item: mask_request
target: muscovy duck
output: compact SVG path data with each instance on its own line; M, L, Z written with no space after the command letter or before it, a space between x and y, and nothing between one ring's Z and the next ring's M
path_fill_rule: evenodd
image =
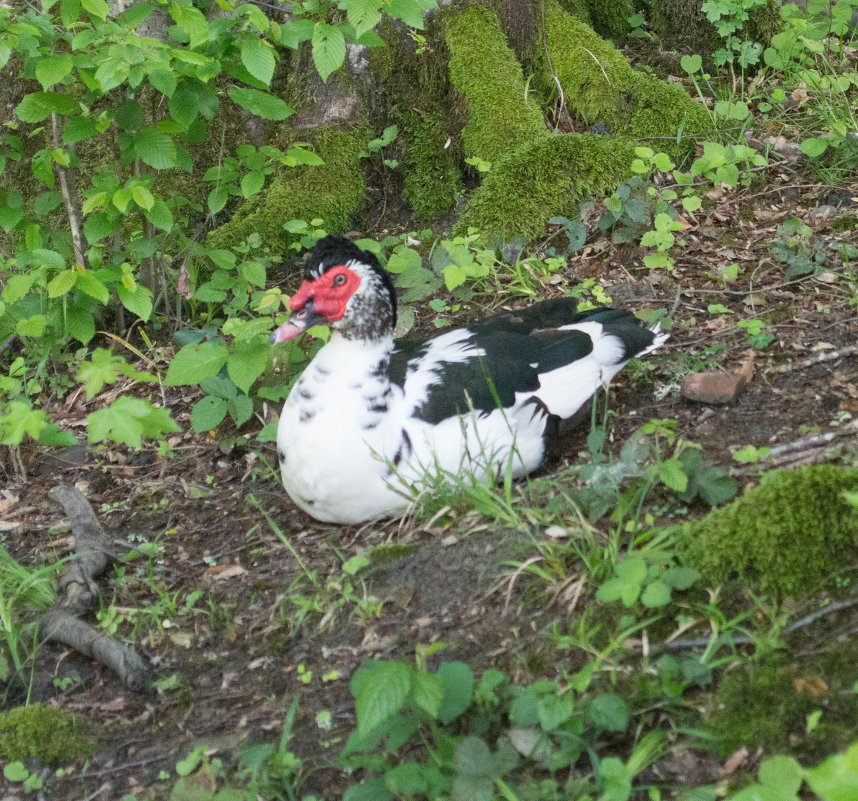
M305 265L304 281L289 303L293 315L271 334L272 345L297 336L315 324L328 324L332 335L304 371L287 397L278 425L277 448L283 483L290 497L302 509L319 521L349 524L403 511L409 505L403 488L420 480L427 470L468 471L479 477L511 467L517 478L540 467L560 421L571 417L633 357L653 351L668 337L656 327L649 329L630 312L605 307L577 313L574 298L549 299L522 310L498 313L469 326L443 332L423 342L393 341L397 300L391 277L374 256L341 236L320 239Z

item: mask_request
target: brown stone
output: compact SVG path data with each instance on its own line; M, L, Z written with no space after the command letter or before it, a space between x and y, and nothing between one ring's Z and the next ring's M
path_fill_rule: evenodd
M733 402L739 395L745 384L745 379L742 375L728 374L713 371L694 374L689 376L684 380L680 392L681 396L687 400L704 403L715 404L725 404Z

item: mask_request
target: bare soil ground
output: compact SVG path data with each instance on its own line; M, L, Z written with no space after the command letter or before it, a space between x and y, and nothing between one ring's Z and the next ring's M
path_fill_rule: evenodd
M292 749L320 767L307 778L302 792L336 799L349 782L334 761L355 722L348 678L368 655L413 662L416 645L445 641L444 659L464 660L476 671L497 666L523 682L554 674L556 660L574 667L575 652L543 653L544 633L555 620L571 626L593 597L589 587L574 608L554 603L504 562L526 560L542 530L510 531L472 514L430 525L396 520L356 528L319 525L294 507L273 475L248 448L222 453L215 437L188 433L176 438L173 459L115 448L27 449L23 454L29 480L16 484L8 462L0 498L0 540L23 564L48 564L69 553L70 539L62 511L48 500L49 489L62 482L83 489L122 554L126 542L158 542L157 556L151 566L124 567L100 580L104 609L112 604L121 616L116 634L151 659L160 676L179 675L178 689L147 695L128 692L113 674L66 649L50 644L40 648L30 697L82 713L103 728L102 745L85 766L82 759L61 776L45 769L46 797L56 799L169 797L176 761L201 741L229 765L243 744L277 739L292 699L301 697ZM798 460L841 459L854 462L858 449L858 352L803 367L801 361L858 344L858 264L845 265L829 250L830 263L821 274L790 284L769 249L779 223L796 215L814 229L814 242L857 242L858 183L844 189L839 209L824 210L827 188L783 176L761 190L720 197L711 213L685 232L674 273L650 273L640 267L640 253L598 243L570 261L569 282L595 275L619 304L633 309L666 307L675 319L668 346L641 368L628 368L611 389L610 449L616 452L641 422L653 417L677 419L679 435L702 445L706 458L730 469L733 451L749 444L773 448L822 434L832 435L821 447L812 439L794 450ZM686 374L708 368L730 372L747 362L749 346L737 320L763 315L775 341L754 353L754 375L736 401L721 407L682 400L677 389ZM403 555L353 578L354 594L386 600L378 616L367 619L359 604L343 601L343 561L391 542L408 547ZM723 766L704 752L681 751L663 762L663 775L682 784L712 781ZM88 403L74 390L48 411L74 429L86 412L109 399L103 396ZM851 607L828 620L825 637L838 636L858 626L858 608ZM165 387L167 406L186 431L191 395ZM563 460L574 463L585 449L586 426L567 436ZM711 275L731 261L744 269L729 287ZM296 596L326 601L300 621ZM179 610L170 613L153 588L178 599ZM832 231L832 220L851 216L851 229ZM182 610L187 594L203 591L193 610ZM319 728L316 714L330 711L331 728ZM808 649L821 634L809 633L795 647ZM0 796L13 799L16 790L0 780ZM709 313L711 303L721 303L734 314ZM265 510L289 543L288 547L260 510ZM739 476L740 486L756 480L750 472ZM73 680L62 690L53 679ZM262 455L275 464L271 447Z

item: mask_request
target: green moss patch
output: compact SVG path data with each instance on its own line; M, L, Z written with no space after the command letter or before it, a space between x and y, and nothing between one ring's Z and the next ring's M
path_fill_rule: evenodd
M843 565L844 557L854 549L858 526L858 509L848 504L842 496L843 490L858 491L858 469L844 468L826 464L767 474L758 486L730 504L715 510L699 521L678 526L678 545L688 563L697 568L708 583L715 585L734 577L744 584L780 598L807 592Z
M330 127L318 129L314 135L316 151L325 163L321 165L282 169L273 180L270 188L245 203L229 222L214 230L208 238L208 246L215 248L227 248L239 244L254 232L259 234L265 247L276 253L283 253L293 238L282 226L288 220L322 218L328 233L341 233L347 230L364 200L365 182L358 156L369 140L369 127L362 126L351 130Z
M532 95L528 98L521 66L502 31L498 17L487 8L472 6L450 20L446 33L446 41L450 52L449 71L451 82L467 101L470 118L462 133L465 155L493 161L535 138L548 136L540 104Z
M682 137L679 142L664 139L653 146L678 158L693 151L694 142L693 135L712 130L712 123L708 111L695 101L681 88L633 70L624 56L580 20L564 11L556 1L545 0L547 43L553 69L563 88L565 100L570 111L589 123L604 122L612 135L638 139L650 137L675 137L681 130ZM548 87L554 80L546 60L541 63L541 86Z
M631 27L627 19L635 12L631 0L590 0L589 9L594 29L603 36L616 39L622 39L630 32Z
M68 764L79 757L89 755L95 748L97 744L92 726L84 719L66 710L57 709L45 704L33 704L29 706L21 706L0 714L0 761L21 761L36 757L51 765Z
M554 215L573 216L580 201L586 197L609 193L629 174L633 153L633 144L627 140L588 134L567 134L556 136L541 137L523 146L495 165L478 188L472 194L466 209L456 226L457 231L466 232L469 227L475 227L486 236L508 241L516 234L530 240L544 233L546 222Z

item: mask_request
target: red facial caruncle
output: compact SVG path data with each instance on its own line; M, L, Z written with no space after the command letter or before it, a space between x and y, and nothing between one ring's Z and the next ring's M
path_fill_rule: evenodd
M304 306L309 299L313 299L313 307L314 313L324 317L327 322L331 322L341 319L345 313L346 304L360 284L360 277L342 264L330 269L317 279L310 281L305 280L297 292L290 300L290 309L296 311Z
M313 325L336 322L344 316L348 302L360 284L360 277L344 265L336 265L314 280L305 280L290 301L289 306L293 313L290 318L272 333L269 342L273 344L294 338Z

